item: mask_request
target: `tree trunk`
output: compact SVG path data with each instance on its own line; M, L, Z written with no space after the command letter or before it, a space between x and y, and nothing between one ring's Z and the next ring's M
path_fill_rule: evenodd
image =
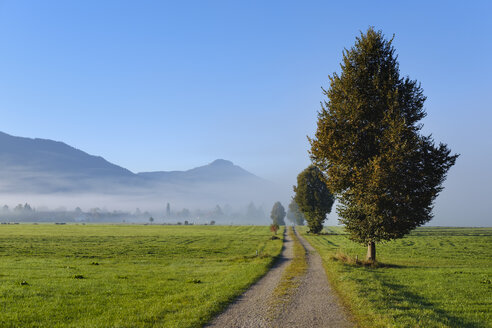
M376 247L375 242L372 242L372 241L368 243L368 248L366 260L371 261L376 261Z

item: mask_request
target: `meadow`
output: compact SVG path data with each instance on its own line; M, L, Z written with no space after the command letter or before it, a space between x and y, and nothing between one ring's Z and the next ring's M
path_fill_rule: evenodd
M281 250L282 239L272 240L268 227L239 226L184 226L86 225L23 224L0 226L0 327L198 327L209 321L213 315L223 310L225 306L264 274Z
M324 234L316 236L308 234L303 229L303 234L316 250L321 254L327 274L333 286L354 315L361 327L492 327L492 228L437 228L426 227L417 229L405 238L377 245L377 258L380 263L373 267L356 264L355 259L364 259L368 248L348 240L342 228L338 227L325 228Z

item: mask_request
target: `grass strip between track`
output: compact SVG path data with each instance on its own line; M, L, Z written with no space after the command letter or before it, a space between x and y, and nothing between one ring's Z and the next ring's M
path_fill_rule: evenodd
M293 258L284 271L278 284L272 294L270 302L272 310L271 315L272 318L276 317L284 304L286 304L291 298L300 284L301 278L307 270L308 266L306 254L306 250L300 242L292 227L288 227L288 233L293 243Z

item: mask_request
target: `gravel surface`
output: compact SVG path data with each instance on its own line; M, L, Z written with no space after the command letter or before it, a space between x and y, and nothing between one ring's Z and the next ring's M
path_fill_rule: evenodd
M284 243L283 248L279 257L268 273L231 304L226 310L205 327L214 327L233 328L240 327L244 328L248 327L255 328L272 327L268 316L270 296L279 281L284 270L293 257L293 241L285 231L284 236Z
M284 246L279 259L268 273L235 301L221 314L212 321L207 327L240 328L287 327L298 328L331 327L342 328L355 326L349 319L348 313L344 310L329 284L319 254L313 249L309 243L296 232L299 239L307 251L308 269L305 275L301 279L299 287L289 303L283 305L280 316L272 320L270 316L272 312L269 303L271 295L282 275L283 271L293 257L293 242L289 235L285 234Z
M296 232L296 234L304 247L307 251L308 269L290 303L285 305L282 311L283 314L272 323L272 327L333 327L342 328L355 326L349 319L347 311L343 308L334 292L328 282L325 271L323 267L321 257L305 239Z

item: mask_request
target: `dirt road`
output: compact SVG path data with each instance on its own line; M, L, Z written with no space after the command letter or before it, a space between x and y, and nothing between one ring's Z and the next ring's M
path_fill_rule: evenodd
M234 328L291 327L295 328L332 327L342 328L355 326L350 321L347 314L329 285L319 254L313 249L306 240L297 234L301 242L307 251L308 268L306 274L300 278L301 282L290 301L284 304L279 316L272 318L270 304L272 293L280 279L285 268L291 260L293 255L293 240L286 233L283 249L279 259L269 272L234 302L221 314L212 321L207 327Z

